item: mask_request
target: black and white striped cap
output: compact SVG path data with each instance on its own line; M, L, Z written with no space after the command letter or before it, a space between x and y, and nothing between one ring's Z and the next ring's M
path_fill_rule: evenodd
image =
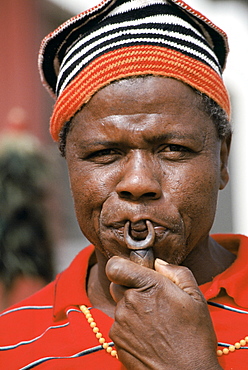
M58 98L56 108L60 105L59 109L54 113L52 120L56 126L69 119L77 107L66 109L66 101L76 87L79 92L79 86L84 86L85 96L81 95L81 104L85 103L98 89L113 80L136 74L158 74L171 76L180 79L206 93L227 110L227 97L216 97L213 86L216 75L219 81L216 85L217 95L225 88L221 86L222 74L226 61L228 46L226 34L200 13L188 6L184 1L178 0L104 0L97 6L70 19L43 40L40 51L39 62L40 71L43 82L53 95ZM104 63L106 79L99 77L99 85L91 76L99 74ZM126 65L132 57L132 67ZM179 63L183 67L176 72ZM134 65L139 58L139 67ZM221 104L222 98L226 101ZM149 55L149 60L144 58Z
M79 36L77 41L72 45L65 55L61 63L56 86L56 95L59 96L66 86L74 79L78 72L88 65L94 59L108 52L121 47L127 47L133 45L155 45L173 49L200 61L212 68L220 75L222 71L220 63L216 55L203 35L200 25L195 23L191 18L186 16L183 11L172 3L165 1L149 0L149 9L144 8L145 2L137 0L128 2L118 1L115 4L122 3L118 6L99 22L96 27L92 29L87 33ZM212 41L208 34L209 43Z

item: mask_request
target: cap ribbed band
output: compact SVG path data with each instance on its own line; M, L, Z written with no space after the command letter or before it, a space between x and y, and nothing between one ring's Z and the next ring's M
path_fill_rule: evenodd
M111 51L95 59L70 82L60 95L56 102L51 120L51 125L50 129L53 139L57 141L59 133L65 122L67 122L84 104L88 102L94 93L111 82L117 80L130 76L141 75L153 75L177 78L204 93L214 100L230 115L230 108L229 97L221 77L213 69L199 61L189 57L177 51L158 46L148 45L138 45L121 48L117 50Z

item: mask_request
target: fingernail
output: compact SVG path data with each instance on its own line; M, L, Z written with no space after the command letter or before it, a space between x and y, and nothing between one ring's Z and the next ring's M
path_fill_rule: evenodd
M163 265L164 266L170 264L165 261L158 258L156 258L155 262L159 264L159 265Z

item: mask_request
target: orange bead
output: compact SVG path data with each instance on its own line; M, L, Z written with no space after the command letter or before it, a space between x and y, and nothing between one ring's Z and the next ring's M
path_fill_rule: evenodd
M219 357L223 355L223 354L222 350L217 350L217 356L219 356Z
M245 346L246 345L246 341L244 339L240 340L240 342L241 346Z
M228 348L224 348L223 351L223 352L225 355L229 353L229 349Z
M105 343L105 338L101 337L99 340L100 345L101 344Z
M240 349L241 345L238 341L237 343L236 341L235 346L236 349Z
M232 346L229 346L229 350L230 352L234 352L236 349L234 345L230 345Z

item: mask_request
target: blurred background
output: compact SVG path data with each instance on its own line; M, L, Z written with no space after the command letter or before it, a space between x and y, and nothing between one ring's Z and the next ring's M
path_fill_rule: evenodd
M48 127L54 101L41 84L37 67L37 59L41 39L70 17L100 2L96 0L1 0L0 30L0 138L21 132L24 136L31 135L38 142L37 146L49 157L48 186L46 183L46 192L49 196L45 203L51 205L44 208L43 215L47 223L52 253L51 258L53 266L54 274L67 267L77 252L87 245L88 241L83 237L79 229L75 218L64 159L61 158L56 145L50 137ZM248 70L247 66L248 54L248 0L187 0L188 4L200 11L220 27L226 31L229 37L230 53L224 78L230 92L233 109L233 120L234 134L230 162L230 168L231 180L226 189L220 192L218 209L215 222L212 233L225 233L234 232L248 235L248 224L247 219L248 197L247 185L248 181L248 147L247 143L248 135ZM0 220L5 218L6 210L1 203L0 214Z

